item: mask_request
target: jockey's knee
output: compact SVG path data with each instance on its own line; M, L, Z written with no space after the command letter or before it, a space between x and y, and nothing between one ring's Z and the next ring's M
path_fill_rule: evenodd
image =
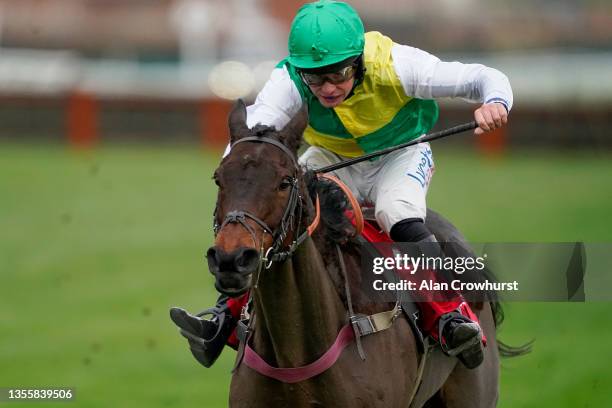
M391 230L397 225L409 221L419 221L424 225L423 221L426 217L426 207L423 200L422 204L418 202L410 201L404 198L392 198L387 196L378 198L375 207L375 216L377 221L381 228L395 240L391 234ZM420 239L402 239L403 242L414 242Z

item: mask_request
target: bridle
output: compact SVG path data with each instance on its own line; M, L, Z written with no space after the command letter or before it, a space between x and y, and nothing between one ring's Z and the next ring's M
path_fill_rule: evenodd
M261 258L267 269L271 266L273 262L278 261L282 262L291 256L299 246L316 228L320 218L319 200L316 196L316 216L311 225L294 239L292 243L283 251L283 245L289 233L301 225L302 207L302 197L299 192L298 179L300 168L292 152L283 143L268 137L261 137L251 136L240 139L233 144L232 148L242 142L265 143L275 146L289 157L294 167L294 172L289 181L290 185L289 197L279 225L274 231L261 219L247 211L237 210L228 212L220 225L217 221L217 207L215 210L213 227L215 236L228 224L239 224L248 231L256 245L256 230L246 221L249 219L255 222L264 232L272 236L272 244ZM295 222L297 213L297 223Z

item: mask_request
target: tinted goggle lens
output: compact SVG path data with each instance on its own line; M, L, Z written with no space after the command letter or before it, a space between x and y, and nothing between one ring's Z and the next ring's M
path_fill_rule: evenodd
M325 82L329 82L334 85L342 83L349 80L354 76L356 69L356 65L350 65L334 73L318 74L309 73L301 71L300 73L303 80L306 84L314 86L322 86Z

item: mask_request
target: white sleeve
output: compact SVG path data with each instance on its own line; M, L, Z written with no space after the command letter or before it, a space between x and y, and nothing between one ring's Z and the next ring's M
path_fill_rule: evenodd
M513 107L513 94L508 78L498 70L479 64L463 64L459 62L443 62L438 58L422 50L404 45L394 44L392 54L394 68L407 95L423 99L429 99L447 97L458 97L469 101L482 103L497 102L504 104L508 111Z
M273 69L269 79L257 96L254 104L247 107L247 124L250 129L258 123L264 125L273 126L278 130L282 129L299 110L302 105L302 98L297 88L290 77L286 67Z
M282 129L299 110L302 105L302 98L297 88L290 77L286 67L273 69L270 77L262 89L257 96L255 102L251 105L247 107L247 126L251 128L258 124L273 126L278 130ZM223 154L223 158L230 152L230 145L228 144Z

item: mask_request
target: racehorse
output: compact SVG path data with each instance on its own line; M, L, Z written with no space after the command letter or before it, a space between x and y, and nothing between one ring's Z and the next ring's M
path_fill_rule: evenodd
M359 244L351 238L352 226L343 216L346 205L330 185L322 182L297 164L297 153L309 116L304 108L281 130L260 125L250 129L246 126L246 108L240 100L229 115L231 149L215 172L214 179L219 188L215 218L215 241L207 256L216 287L221 293L235 297L250 291L252 303L251 323L247 338L249 350L271 367L294 368L310 365L327 352L347 324L348 296L355 313L369 314L387 311L393 307L393 303L375 302L360 293L361 269ZM498 396L499 350L495 337L496 323L502 311L496 303L483 302L474 306L488 341L483 364L472 370L465 369L456 359L446 356L435 347L424 364L413 333L405 318L394 319L388 329L363 338L359 348L355 341L349 342L332 365L323 372L299 381L283 381L261 374L242 361L247 345L242 344L232 376L229 401L233 407L495 407ZM451 224L435 212L428 212L427 224L440 241L465 241ZM316 227L319 207L322 222Z

